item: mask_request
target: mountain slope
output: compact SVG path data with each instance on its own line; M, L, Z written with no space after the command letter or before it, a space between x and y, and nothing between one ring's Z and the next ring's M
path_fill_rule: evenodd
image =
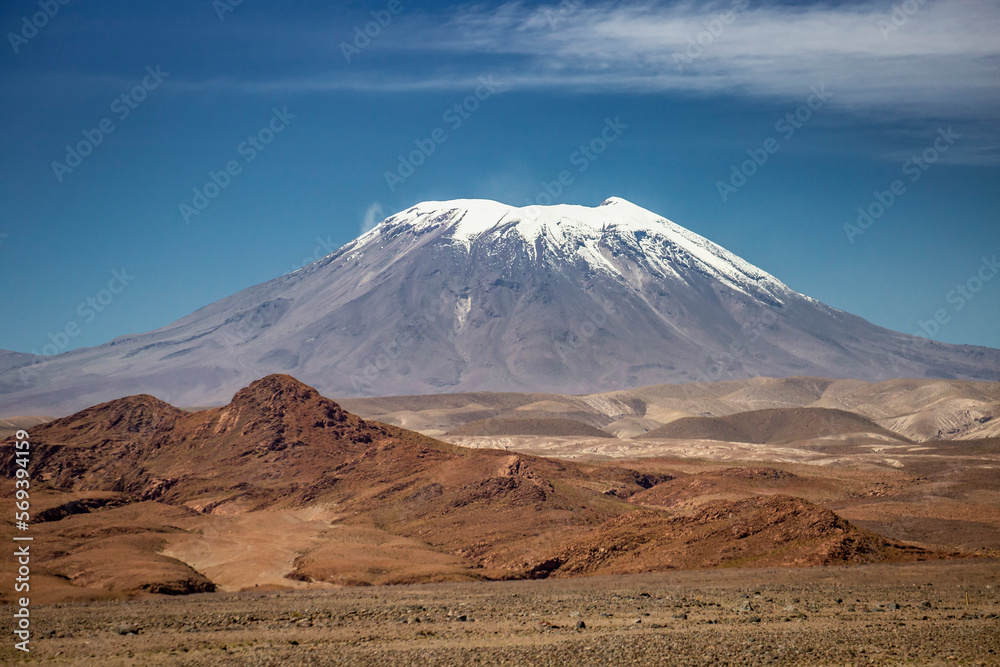
M904 437L885 429L865 418L846 411L821 408L773 408L746 412L719 417L683 417L638 437L649 438L701 439L758 444L778 444L803 440L851 434L866 434L909 443Z
M1000 380L1000 350L934 343L889 331L795 292L774 277L702 237L624 200L613 198L594 208L569 205L517 208L478 199L423 203L390 217L368 233L314 264L221 300L159 330L46 359L11 352L0 355L0 414L63 413L118 396L147 392L176 405L218 404L250 381L265 374L291 372L331 396L357 396L482 390L584 393L663 383L768 376L808 375L876 380L898 377Z

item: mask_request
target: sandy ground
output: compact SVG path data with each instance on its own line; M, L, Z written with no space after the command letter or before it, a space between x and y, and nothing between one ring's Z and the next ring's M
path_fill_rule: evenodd
M832 466L864 464L886 468L905 469L923 465L977 466L1000 471L1000 451L988 450L970 453L962 441L925 445L873 442L871 438L844 436L813 439L807 443L784 445L734 443L707 440L641 439L632 440L620 439L586 438L567 436L438 436L443 440L463 447L515 451L532 455L573 460L621 460L657 457L704 460L785 463L801 463L818 466Z
M245 587L264 586L289 586L306 587L304 583L291 580L284 576L294 569L293 561L303 551L322 542L321 536L336 515L319 507L278 512L260 512L218 517L211 522L198 517L188 521L184 527L192 530L174 537L170 546L160 553L187 563L209 578L223 590L239 590Z
M85 665L518 665L791 665L1000 664L1000 561L974 560L839 568L712 570L558 580L351 588L328 591L273 591L43 606L32 611L38 637L29 656L14 656L7 646L0 658L8 662Z

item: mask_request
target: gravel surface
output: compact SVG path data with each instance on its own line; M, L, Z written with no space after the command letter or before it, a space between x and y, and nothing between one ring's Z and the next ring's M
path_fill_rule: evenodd
M414 665L737 665L1000 664L1000 562L992 559L858 567L691 571L641 575L539 581L354 588L320 591L270 591L43 606L31 611L36 632L27 662L81 665ZM19 661L7 645L0 654L0 662Z

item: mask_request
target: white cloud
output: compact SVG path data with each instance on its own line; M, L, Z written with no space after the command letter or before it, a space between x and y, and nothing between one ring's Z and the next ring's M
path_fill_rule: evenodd
M458 5L443 15L416 10L399 16L391 39L381 39L350 67L341 67L338 40L330 38L328 25L273 38L322 45L330 66L319 56L315 72L268 78L218 78L198 81L175 79L174 90L228 90L249 94L294 92L463 90L475 86L478 76L494 73L507 90L540 89L587 92L635 92L730 95L799 100L814 85L825 84L835 95L833 106L857 112L920 118L934 116L995 121L1000 107L1000 2L898 0L913 11L892 16L892 5L860 3L799 5L773 5L750 0L726 0L704 3L620 3L562 0L547 7L530 7L522 3Z
M421 26L420 42L396 41L394 48L406 50L431 49L458 54L489 54L504 58L505 73L497 72L510 88L542 86L587 90L676 91L692 93L720 93L799 98L810 85L825 83L836 95L838 105L855 109L907 110L920 116L958 112L993 116L1000 105L1000 4L947 0L923 5L911 0L914 12L891 17L891 6L878 9L865 5L795 7L764 5L738 0L697 6L687 3L667 7L650 3L637 5L583 4L551 21L552 8L529 8L517 2L490 9L478 6L461 10L437 26Z
M380 203L374 202L366 209L360 228L361 235L371 230L383 220L383 208Z
M381 38L350 66L343 66L338 39L330 39L330 25L298 26L293 34L272 27L274 44L308 43L317 55L312 73L295 70L269 77L228 75L208 80L174 80L171 90L204 93L233 92L250 95L354 90L383 92L462 91L474 89L480 76L492 73L507 91L528 90L592 93L630 92L663 95L720 96L784 105L800 103L820 84L831 94L828 123L861 118L899 133L910 129L919 133L952 123L969 137L981 138L948 155L950 160L979 164L1000 163L1000 38L1000 3L959 0L881 0L878 4L858 2L779 5L753 0L684 1L668 4L653 0L628 3L593 0L553 0L548 7L530 6L522 2L459 4L441 14L416 8L401 15L393 25L392 38Z

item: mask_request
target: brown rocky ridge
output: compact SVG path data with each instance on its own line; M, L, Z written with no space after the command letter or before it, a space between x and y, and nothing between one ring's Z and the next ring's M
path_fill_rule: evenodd
M614 574L727 565L800 565L923 560L943 554L896 542L856 526L821 507L776 488L690 507L671 507L678 482L692 475L549 459L504 451L457 447L405 429L359 418L290 376L272 374L239 391L227 406L187 413L150 396L133 396L105 403L31 429L36 584L41 600L258 588L558 577L593 573ZM13 449L7 440L0 462L5 478L3 496L12 496ZM762 473L737 468L724 474L755 481Z

